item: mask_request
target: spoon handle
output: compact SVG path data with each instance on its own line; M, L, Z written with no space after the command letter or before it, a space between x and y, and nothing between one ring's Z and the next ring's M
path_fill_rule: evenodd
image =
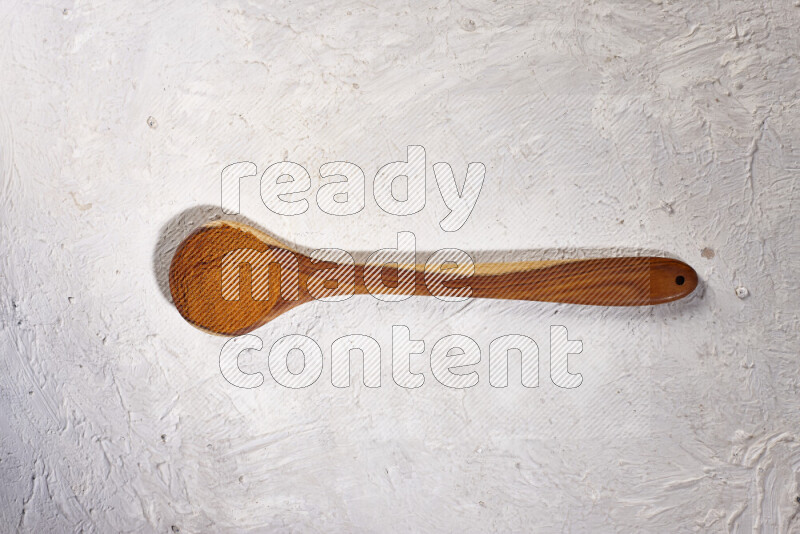
M508 263L476 264L472 276L449 280L425 273L421 267L414 269L415 295L466 296L477 298L522 300L604 306L630 306L653 305L674 301L689 295L697 285L697 274L689 265L678 260L660 257L618 257L590 259ZM372 275L360 264L356 269L356 293L365 294L369 292L380 294L396 293L392 289L372 283L368 290L364 281ZM404 274L397 274L395 280L402 279Z

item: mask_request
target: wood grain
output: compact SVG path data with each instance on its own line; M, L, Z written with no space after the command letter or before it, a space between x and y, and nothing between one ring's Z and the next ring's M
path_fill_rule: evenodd
M173 258L169 272L170 289L176 308L188 322L208 332L224 335L239 335L249 332L300 304L314 300L308 288L309 278L323 270L332 271L338 264L313 260L252 227L228 221L217 221L199 228L180 244ZM677 260L658 257L620 257L588 259L486 264L476 264L473 275L455 280L444 280L441 286L448 290L467 288L475 298L527 300L602 306L636 306L666 303L689 295L697 285L697 274L688 264ZM259 274L253 262L237 264L238 297L234 300L223 296L223 263L230 253L238 250L252 250L260 253L289 251L297 261L295 266L270 265L266 275ZM414 282L410 292L415 295L431 296L423 265L409 266ZM386 287L376 292L387 294L398 293L397 284L402 275L397 269L386 267L379 274ZM354 265L354 294L367 294L364 265ZM287 298L282 292L294 275L299 285L298 299ZM269 279L269 291L258 300L253 297L253 288L264 285L264 277ZM325 286L334 290L337 282L328 282Z

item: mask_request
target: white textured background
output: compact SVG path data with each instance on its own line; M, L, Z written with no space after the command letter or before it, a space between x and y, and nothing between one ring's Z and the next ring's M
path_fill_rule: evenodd
M800 369L798 355L798 173L800 169L800 6L791 2L483 2L441 3L289 2L260 7L254 2L3 2L0 8L0 215L0 532L423 531L665 531L800 532ZM186 324L164 295L164 269L174 245L191 227L219 215L220 170L230 163L249 159L260 169L287 158L310 170L315 197L321 163L345 159L367 173L367 208L357 215L336 219L313 207L301 217L275 217L259 201L257 177L243 181L242 213L282 239L310 248L332 246L363 252L391 246L398 230L414 231L420 252L455 246L474 252L505 251L504 257L657 251L694 265L703 281L692 298L653 309L609 309L515 302L452 304L418 298L388 305L363 296L344 303L305 305L255 332L268 347L283 334L304 333L321 344L326 358L321 381L304 391L285 390L270 380L257 390L237 390L221 377L217 361L223 341ZM371 180L380 165L403 158L409 143L427 148L428 198L423 212L403 218L383 214L372 201ZM384 350L382 388L335 389L330 383L330 342L353 332L373 336ZM541 387L524 389L513 374L505 391L488 385L488 342L507 332L530 335L542 351ZM486 183L471 218L458 233L444 233L437 224L447 214L429 168L446 160L461 178L471 160L486 164ZM483 349L478 387L458 392L437 384L426 365L432 343L451 332L471 336ZM427 349L413 364L427 375L422 389L403 390L391 380L391 325L406 324ZM569 363L585 380L577 390L560 390L548 378L549 325L564 324L585 349ZM244 358L243 367L265 370L264 356Z

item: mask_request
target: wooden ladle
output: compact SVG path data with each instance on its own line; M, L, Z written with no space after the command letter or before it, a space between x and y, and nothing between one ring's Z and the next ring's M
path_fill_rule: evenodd
M170 289L176 308L188 322L211 333L225 335L240 335L251 331L294 307L314 300L313 292L318 295L320 272L340 272L338 263L317 260L295 251L255 228L231 221L216 221L198 228L179 245L172 260L169 273ZM469 288L472 297L553 302L603 306L635 306L660 304L680 299L692 293L698 282L697 273L683 261L660 257L618 257L526 262L475 264L473 275L437 284L452 291ZM414 280L411 294L424 296L437 295L428 288L424 264L404 273ZM368 294L364 265L356 264L350 272L350 294ZM267 280L257 280L256 263L263 253L272 258L297 258L289 263L269 263ZM385 267L379 272L387 289L377 291L392 294L391 286L403 275L398 268ZM296 291L287 295L280 283L295 281ZM340 282L336 279L327 281L324 288L336 289Z

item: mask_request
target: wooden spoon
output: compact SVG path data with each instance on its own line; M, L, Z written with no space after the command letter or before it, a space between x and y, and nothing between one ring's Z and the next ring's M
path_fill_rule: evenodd
M347 268L334 262L316 260L295 251L260 231L247 225L228 221L216 221L200 227L180 244L172 260L169 275L170 290L177 309L188 322L211 333L225 335L240 335L251 331L294 307L311 301L323 291L336 291L338 278L330 273L345 273ZM447 291L470 289L472 297L540 301L605 306L635 306L660 304L680 299L692 293L698 282L697 273L685 262L661 257L620 257L606 258L484 264L476 264L473 275L445 282L436 286ZM377 271L387 288L377 290L371 285L373 293L397 294L391 288L400 278L413 279L412 294L426 296L443 294L429 291L424 264L405 270L386 267ZM351 284L342 281L342 294L368 294L364 264L349 270ZM282 260L280 269L266 263L264 258ZM366 269L367 278L376 278L375 270ZM320 285L320 279L333 280ZM245 264L251 268L238 269Z

